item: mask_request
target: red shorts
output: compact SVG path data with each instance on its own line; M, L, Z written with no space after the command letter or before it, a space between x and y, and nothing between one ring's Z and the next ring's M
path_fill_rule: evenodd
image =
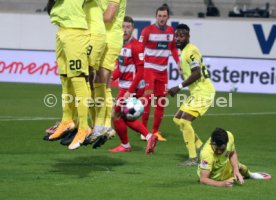
M120 89L119 92L119 94L118 94L116 102L114 106L114 110L117 112L120 112L121 110L121 105L123 105L124 99L123 97L124 95L127 91L126 89ZM144 87L143 89L139 89L135 91L137 92L135 93L134 97L139 98L143 96L144 92Z
M167 91L168 77L167 72L163 73L155 72L154 70L150 69L144 69L144 78L146 85L145 90L152 90L155 97L156 96L167 96L168 90Z

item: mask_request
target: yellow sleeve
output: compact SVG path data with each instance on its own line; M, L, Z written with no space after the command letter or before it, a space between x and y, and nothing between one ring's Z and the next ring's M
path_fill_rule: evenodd
M212 171L213 164L214 160L213 156L207 152L202 152L200 161L199 166L199 170L202 171Z
M227 147L228 151L232 151L231 152L235 151L234 137L232 133L228 131L227 130L228 137L229 139Z
M201 61L201 55L198 49L194 47L192 48L191 48L187 56L187 60L189 64L191 70L192 69L196 67L200 67Z

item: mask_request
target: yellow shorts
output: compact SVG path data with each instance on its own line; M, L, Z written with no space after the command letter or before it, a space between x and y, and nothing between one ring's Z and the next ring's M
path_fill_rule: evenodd
M111 46L108 42L104 52L103 58L102 58L100 66L109 70L113 72L115 68L116 61L120 53L122 46L123 45L116 45L118 46L112 45Z
M89 45L91 35L89 31L84 29L61 28L60 27L56 35L56 57L59 73L63 75L67 75L67 77L75 77L83 74L88 77L88 55L91 48Z
M100 63L104 53L106 45L106 35L97 35L91 34L91 39L90 43L92 46L92 51L89 57L89 66L93 67L94 70L98 70L99 69Z
M198 117L202 116L209 108L212 104L214 98L212 97L208 98L210 97L191 96L189 96L181 106L179 110L183 112L184 112L188 113L197 118Z

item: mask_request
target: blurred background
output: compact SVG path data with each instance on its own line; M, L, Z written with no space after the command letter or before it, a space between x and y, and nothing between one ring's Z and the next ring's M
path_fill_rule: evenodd
M243 12L248 12L248 14L241 15L239 16L254 17L269 17L276 18L276 0L210 0L128 0L127 12L133 16L137 16L144 17L151 16L153 10L156 9L156 5L161 5L162 3L166 3L170 6L173 15L178 16L193 17L198 16L198 13L202 13L206 14L208 9L208 13L212 15L212 10L215 16L216 10L219 12L219 16L224 17L228 17L230 12L234 12L238 15L240 11ZM45 5L47 1L45 0L0 0L0 12L24 13L28 13L43 12Z

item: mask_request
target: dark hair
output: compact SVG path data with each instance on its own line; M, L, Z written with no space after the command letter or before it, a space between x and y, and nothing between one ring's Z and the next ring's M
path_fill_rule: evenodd
M223 129L221 128L217 128L212 132L211 139L211 143L219 147L220 147L225 144L225 145L227 144L229 140L227 132Z
M128 22L132 24L133 26L134 24L134 22L133 18L129 16L125 16L124 18L124 22Z
M185 30L189 32L190 32L190 29L188 25L184 24L178 24L176 28L176 29Z
M156 16L159 10L160 11L167 11L169 17L170 13L170 11L169 7L165 2L162 6L156 9Z

